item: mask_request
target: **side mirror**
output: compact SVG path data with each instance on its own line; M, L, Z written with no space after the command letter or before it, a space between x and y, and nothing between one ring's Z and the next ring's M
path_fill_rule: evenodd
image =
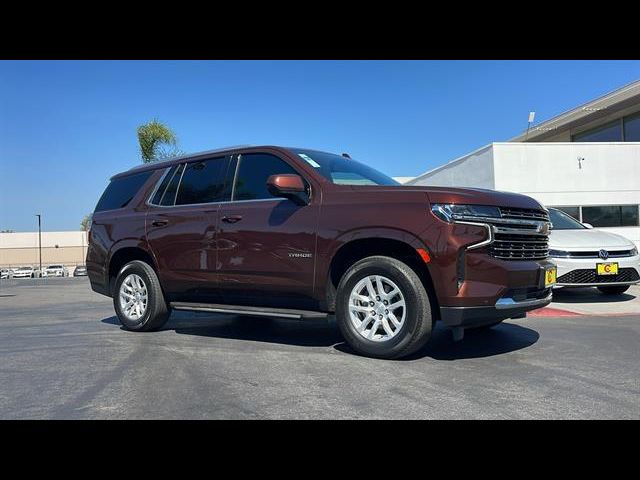
M266 183L268 191L275 196L288 198L298 205L307 205L309 202L309 197L303 180L299 175L293 174L278 174L269 176Z
M594 228L593 225L592 225L589 223L584 223L583 221L583 225L588 229L592 229Z

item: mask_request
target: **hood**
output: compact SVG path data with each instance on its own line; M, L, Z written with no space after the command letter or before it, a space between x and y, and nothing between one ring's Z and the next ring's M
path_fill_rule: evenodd
M553 249L610 249L617 248L621 249L626 248L632 249L635 245L632 241L622 236L613 233L595 229L581 229L579 230L552 230L549 239L549 246Z
M418 186L401 186L392 188L399 191L421 191L427 193L430 203L445 203L468 204L497 206L518 208L539 209L543 208L540 203L528 196L511 192L507 192L485 189L473 188L440 187Z

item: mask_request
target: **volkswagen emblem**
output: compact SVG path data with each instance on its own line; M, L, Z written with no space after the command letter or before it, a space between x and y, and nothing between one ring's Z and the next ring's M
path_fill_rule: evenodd
M600 249L598 253L599 257L604 260L608 259L609 255L609 253L608 251L604 249Z

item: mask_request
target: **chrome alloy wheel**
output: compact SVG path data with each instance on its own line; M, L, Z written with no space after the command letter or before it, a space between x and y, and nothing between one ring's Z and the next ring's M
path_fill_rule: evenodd
M129 274L121 284L119 291L119 298L121 310L129 320L139 320L144 314L147 308L148 302L148 295L147 288L142 278L136 274Z
M403 294L399 287L389 279L383 276L375 275L370 275L359 281L352 290L349 300L349 312L350 320L358 333L365 338L372 341L383 342L395 337L402 327L406 317L406 306Z

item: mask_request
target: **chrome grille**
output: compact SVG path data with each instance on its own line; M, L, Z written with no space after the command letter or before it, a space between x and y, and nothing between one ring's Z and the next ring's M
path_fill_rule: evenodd
M503 207L499 208L502 218L525 219L534 219L548 221L549 217L547 212L543 210L529 209L515 208Z
M537 259L543 259L548 257L548 243L547 236L529 235L495 234L494 241L490 244L489 249L490 254L497 258L508 260Z
M545 259L549 257L548 235L547 231L540 232L539 226L550 221L548 214L545 210L500 207L501 219L488 219L487 222L492 226L493 240L488 247L489 254L494 257L505 260L534 260Z

